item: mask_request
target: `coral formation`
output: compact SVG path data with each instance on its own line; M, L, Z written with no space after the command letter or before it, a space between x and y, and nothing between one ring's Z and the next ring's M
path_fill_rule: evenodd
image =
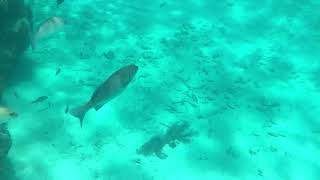
M6 13L8 9L8 1L6 0L0 0L0 12L2 13Z
M171 148L175 148L177 144L177 143L181 142L182 143L189 143L191 142L191 138L195 135L194 131L190 129L190 125L187 121L183 121L181 122L177 122L171 125L165 134L161 134L155 135L152 137L137 150L137 153L140 154L147 156L155 154L158 158L163 159L164 159L168 156L162 151L165 146L165 145L169 145Z
M6 81L10 72L18 61L23 52L26 50L29 45L30 41L31 28L32 22L32 14L30 8L24 5L24 0L0 0L0 59L0 102L1 100L1 95L6 85ZM7 128L5 123L0 126L0 160L5 158L10 148L12 143L10 134Z
M12 68L17 62L22 53L26 50L30 43L30 37L32 25L32 14L30 8L25 5L24 4L23 0L0 0L0 35L1 33L0 40L0 96L5 86L7 77Z
M0 125L0 160L4 159L6 156L12 144L12 142L10 134L5 124L1 124L3 125Z

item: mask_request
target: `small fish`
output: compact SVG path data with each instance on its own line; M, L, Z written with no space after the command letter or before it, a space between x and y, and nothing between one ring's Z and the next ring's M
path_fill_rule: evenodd
M127 66L123 67L115 72L96 89L92 95L90 101L83 105L79 107L75 108L70 111L71 114L79 119L81 127L82 127L83 120L86 113L86 112L92 108L94 108L98 110L106 103L116 97L123 92L123 91L132 80L134 77L138 69L138 66L132 64Z
M268 135L275 137L286 137L286 136L278 133L268 132Z
M133 159L132 162L138 165L139 165L143 164L141 163L141 159Z
M160 5L160 8L162 8L168 4L166 2L162 2Z
M42 112L48 110L50 107L49 106L38 110L38 112Z
M55 76L59 75L61 71L61 68L58 68L55 73Z
M39 27L33 34L31 38L31 44L33 50L34 48L35 50L37 41L43 38L51 35L59 31L64 24L65 23L63 19L59 17L55 17L55 16L48 19L42 23L41 23Z
M170 126L164 123L160 122L160 126L161 125L167 128L170 128Z
M18 116L18 114L5 107L0 107L0 124L2 124L8 122L9 119L10 121L10 118L13 118Z
M20 97L20 96L15 90L13 94L15 97L15 98L19 99Z
M63 3L65 1L63 0L56 0L57 6Z
M48 99L48 96L41 96L37 98L30 103L32 104L39 103L44 101Z
M115 57L115 53L112 51L107 51L109 52L104 52L103 54L105 58L109 60L113 60Z
M69 104L68 104L65 109L65 113L66 115L69 111Z

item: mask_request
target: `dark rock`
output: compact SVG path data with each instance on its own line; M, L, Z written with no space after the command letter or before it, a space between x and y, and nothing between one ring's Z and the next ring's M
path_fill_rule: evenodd
M147 156L155 154L159 154L163 151L162 150L167 143L167 141L163 135L156 135L152 137L137 150L137 154L141 154L142 155Z
M165 134L159 134L155 135L152 137L146 142L137 150L137 154L140 154L145 156L156 155L158 158L163 159L167 158L167 155L163 152L163 148L167 145L169 145L169 147L174 148L177 146L177 142L185 143L190 143L193 136L196 135L196 132L190 129L190 125L189 123L185 121L180 121L182 122L176 122L171 125L167 130Z
M24 4L24 0L0 0L0 53L0 95L6 85L6 80L10 72L17 63L19 59L23 53L28 47L30 43L30 35L32 31L32 13L30 8Z
M7 129L6 124L2 124L1 126L0 124L0 160L4 159L7 155L11 147L12 143L11 136L8 130Z

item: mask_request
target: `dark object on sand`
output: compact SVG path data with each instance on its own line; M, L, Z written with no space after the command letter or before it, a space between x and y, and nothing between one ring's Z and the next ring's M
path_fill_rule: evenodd
M175 148L179 142L184 143L190 143L191 141L192 135L193 137L196 133L192 130L190 129L190 125L187 121L183 121L181 122L177 122L170 126L169 128L163 136L163 134L159 134L152 137L137 150L137 154L141 154L145 156L156 155L158 158L163 159L167 158L167 155L163 152L163 148L167 145L172 148Z
M163 159L165 159L167 156L163 151L164 146L168 143L168 139L167 141L166 136L159 134L161 135L156 135L152 137L137 150L137 154L141 154L147 156L149 156L155 154L158 158Z

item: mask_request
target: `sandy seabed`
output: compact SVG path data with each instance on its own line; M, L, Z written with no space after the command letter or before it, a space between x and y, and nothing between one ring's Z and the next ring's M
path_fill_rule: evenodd
M320 129L319 110L320 65L319 61L320 35L319 27L320 3L314 0L303 1L273 0L251 1L211 1L207 0L163 1L138 0L134 1L119 1L92 0L66 1L58 7L52 2L41 1L33 3L36 24L51 16L59 16L67 21L62 31L40 41L35 51L28 50L12 76L10 84L4 95L4 101L19 113L19 117L9 122L9 128L13 141L1 180L62 180L66 179L89 180L210 180L214 179L229 180L233 179L316 180L320 177L319 138ZM98 111L91 110L87 113L82 129L76 118L65 112L67 105L71 108L86 103L97 86L113 72L128 64L135 64L140 67L137 75L125 91ZM178 121L187 121L196 132L190 143L178 143L175 149L165 145L163 152L169 157L161 159L155 155L145 156L137 154L136 150L153 136L166 131L170 125ZM47 100L34 104L29 103L40 96L48 96Z

